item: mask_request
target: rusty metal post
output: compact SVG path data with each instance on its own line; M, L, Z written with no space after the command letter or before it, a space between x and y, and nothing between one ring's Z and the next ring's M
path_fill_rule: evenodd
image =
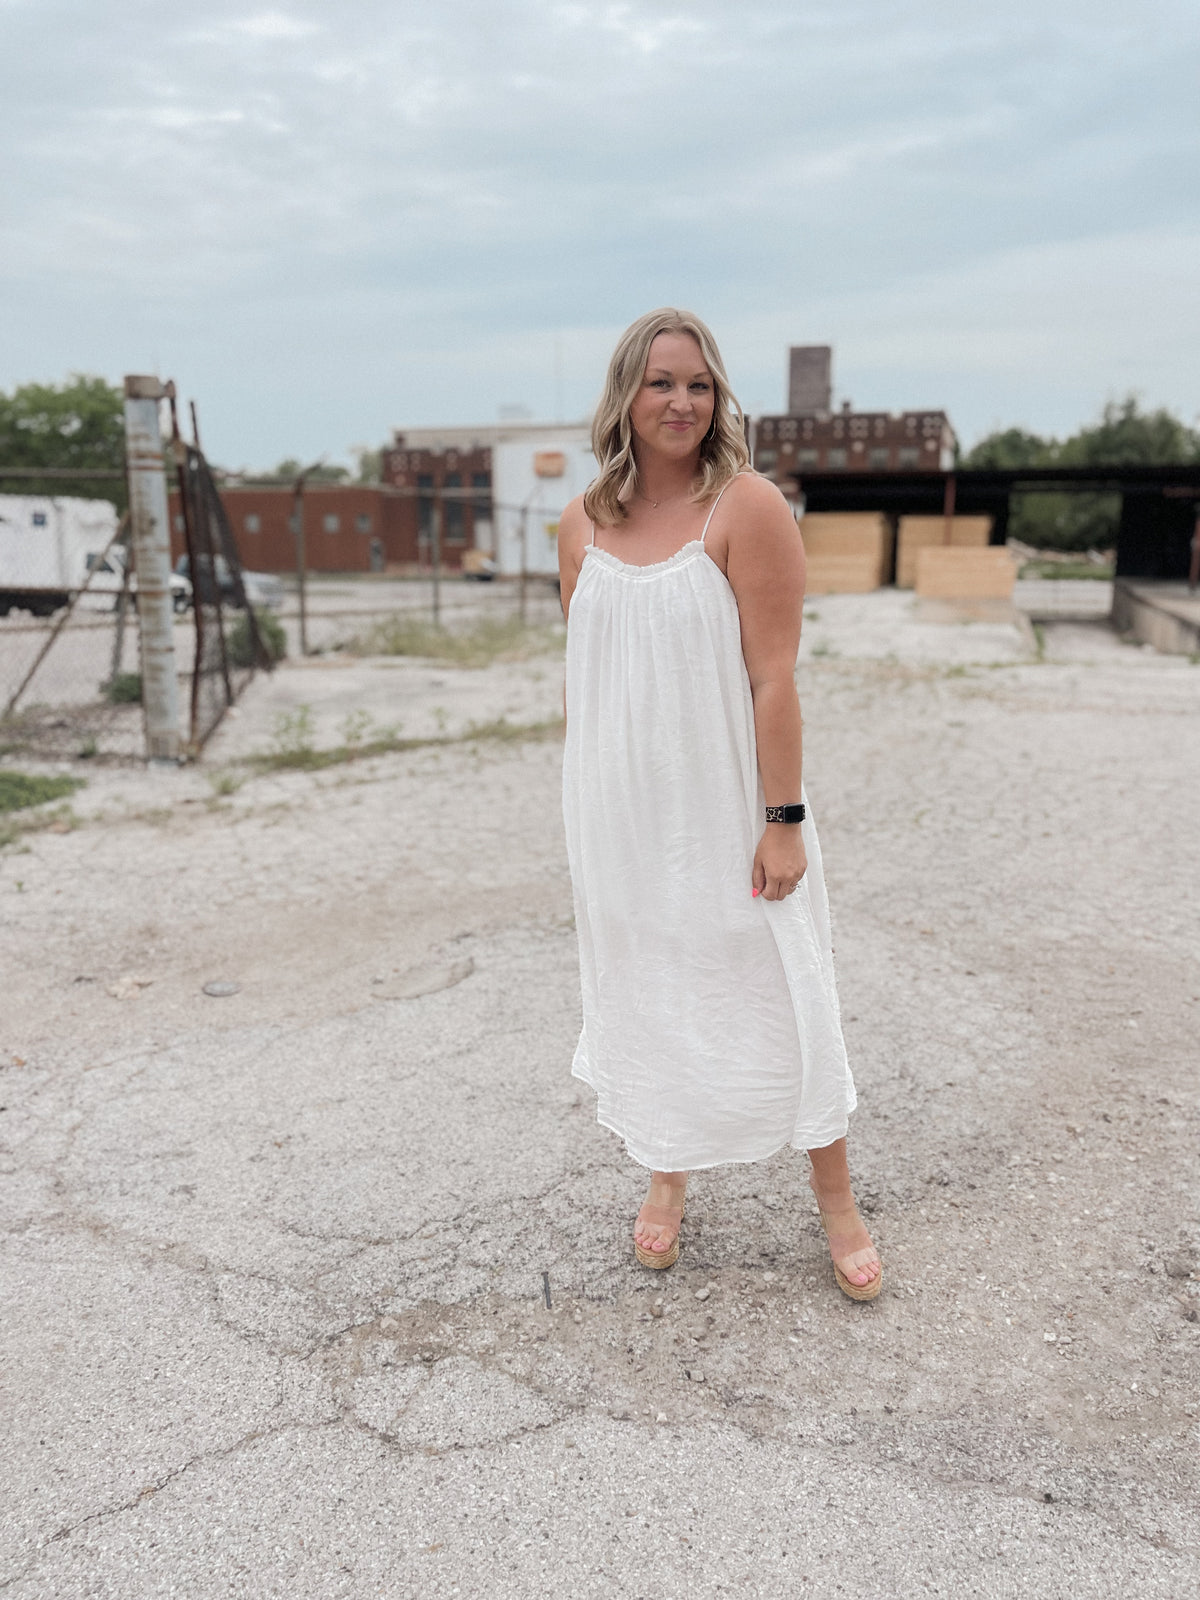
M945 518L943 540L943 544L948 546L952 543L956 498L956 474L950 473L946 479L944 489L943 514Z
M440 600L442 529L444 503L442 495L442 485L435 485L435 492L431 510L431 563L432 585L432 622L435 627L441 627Z
M306 544L303 501L306 473L301 473L295 481L294 490L292 519L295 542L299 616L299 637L300 655L304 657L308 655L307 636L307 618L306 589L307 577Z
M519 620L523 626L527 619L528 541L528 528L529 506L527 501L521 512L521 533L520 542L521 558L519 582Z
M125 428L132 554L138 585L139 640L146 755L150 761L177 762L180 755L179 703L174 644L174 622L170 580L169 513L158 403L173 394L173 385L164 385L156 376L130 375L125 377Z

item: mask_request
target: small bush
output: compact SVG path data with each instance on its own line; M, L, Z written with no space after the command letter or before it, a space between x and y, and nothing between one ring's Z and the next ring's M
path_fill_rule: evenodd
M122 671L115 674L104 686L104 698L111 704L137 704L142 702L142 682L140 672Z
M0 769L0 813L12 812L63 798L82 787L83 780L68 775L54 776L36 776Z
M253 611L260 637L272 663L276 663L286 657L287 649L286 631L275 613L263 609ZM256 665L248 613L244 612L238 617L227 638L227 650L230 663L233 667L246 668Z

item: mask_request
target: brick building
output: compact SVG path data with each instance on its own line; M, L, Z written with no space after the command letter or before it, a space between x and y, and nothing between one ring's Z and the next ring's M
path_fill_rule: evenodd
M906 411L897 416L886 412L855 412L847 402L833 415L793 415L761 417L756 424L754 444L754 466L775 481L802 478L807 473L887 471L892 472L943 472L954 465L955 435L944 411Z
M488 445L469 439L461 443L408 443L404 432L395 432L393 446L382 453L382 478L398 499L396 517L405 547L414 551L410 559L427 563L431 558L434 507L439 501L442 507L441 558L444 566L460 566L464 550L492 548L492 451Z
M307 567L313 571L377 571L418 561L417 542L410 526L412 501L385 486L308 483L304 489L303 506ZM229 517L244 566L252 570L287 574L295 570L294 492L291 485L246 487L225 485L220 492ZM172 558L185 550L183 526L177 492L171 494Z

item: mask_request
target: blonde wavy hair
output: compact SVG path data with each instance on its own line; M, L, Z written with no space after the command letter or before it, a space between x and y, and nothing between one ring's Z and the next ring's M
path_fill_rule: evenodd
M612 526L627 517L627 505L639 485L630 410L644 378L651 344L660 332L687 334L696 339L714 383L714 420L701 444L698 470L691 499L702 503L713 497L749 463L743 411L732 392L716 341L705 323L691 313L666 306L641 316L621 335L610 362L605 387L592 422L592 449L601 470L584 495L584 511L591 521Z

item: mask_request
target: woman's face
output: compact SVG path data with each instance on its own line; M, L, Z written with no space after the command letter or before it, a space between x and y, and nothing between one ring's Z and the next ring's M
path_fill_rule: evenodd
M642 381L629 413L636 440L644 447L678 460L699 449L713 419L715 386L698 342L690 334L666 332L658 334L651 343Z

